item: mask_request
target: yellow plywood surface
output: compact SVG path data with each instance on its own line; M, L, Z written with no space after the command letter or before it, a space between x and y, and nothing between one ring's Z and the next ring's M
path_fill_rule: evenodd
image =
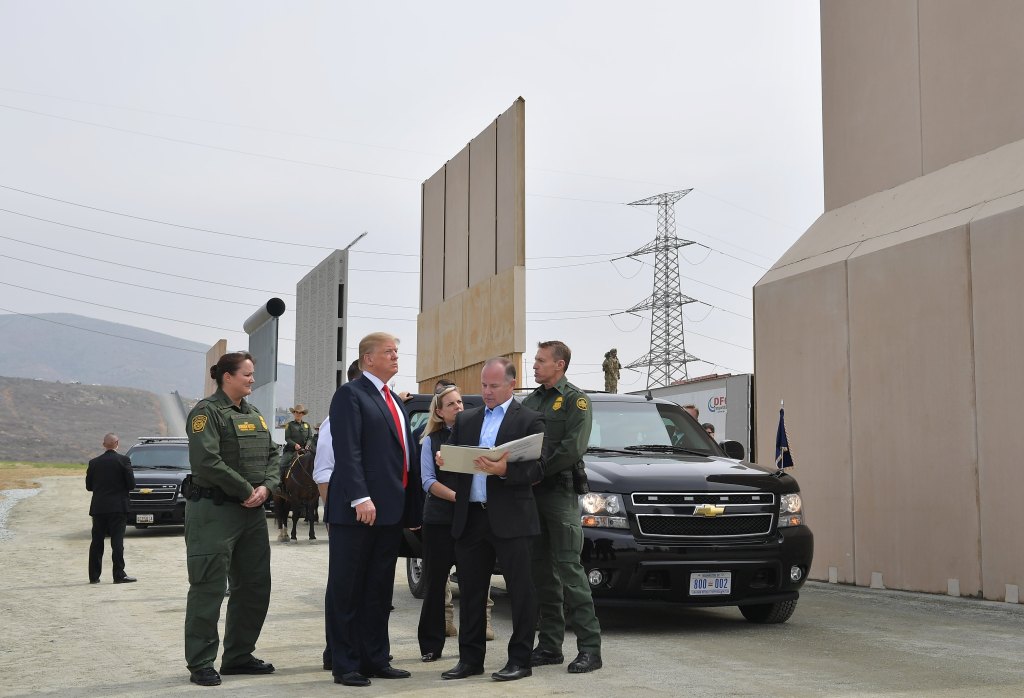
M469 147L468 145L446 164L445 189L444 260L444 298L448 299L468 288L469 244Z
M431 308L442 302L444 294L444 241L445 168L442 168L422 185L421 258L421 309Z
M521 98L497 119L497 250L497 272L525 265L525 103Z
M493 122L470 143L469 233L469 285L472 286L494 275L496 259L496 124Z

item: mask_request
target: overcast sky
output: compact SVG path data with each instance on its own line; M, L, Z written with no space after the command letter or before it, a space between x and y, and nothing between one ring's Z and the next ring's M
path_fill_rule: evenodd
M705 361L688 365L690 376L753 370L751 287L822 211L820 55L818 1L522 2L323 2L0 0L0 256L0 313L70 312L154 330L209 344L224 336L233 349L246 346L241 322L273 294L290 304L281 326L283 362L294 361L294 285L322 256L368 230L352 256L350 345L370 331L389 330L403 339L399 389L414 387L421 184L520 95L526 99L527 356L539 340L561 338L575 351L569 378L585 387L603 388L600 361L614 345L624 365L649 349L650 318L608 315L641 301L651 293L653 268L629 260L607 261L642 246L656 235L656 210L622 205L660 192L695 188L675 206L679 235L707 247L688 246L679 253L683 293L701 301L684 307L687 350ZM641 389L647 375L624 370L619 390Z

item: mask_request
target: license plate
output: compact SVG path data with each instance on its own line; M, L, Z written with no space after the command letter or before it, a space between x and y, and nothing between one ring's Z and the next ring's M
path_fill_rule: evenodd
M154 523L154 514L137 514L135 521L137 523Z
M717 595L729 595L731 592L731 572L715 572L713 573L691 573L690 582L689 595L694 596Z

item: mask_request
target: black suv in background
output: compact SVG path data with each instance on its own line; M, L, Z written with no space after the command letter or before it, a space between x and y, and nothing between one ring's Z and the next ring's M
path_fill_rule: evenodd
M584 538L581 557L595 599L624 602L667 602L695 606L738 606L744 617L754 623L782 623L794 612L813 557L813 535L805 523L798 483L791 475L743 461L743 447L738 442L715 443L695 420L676 403L638 396L592 393L593 429L584 459L591 492L579 497ZM425 420L430 396L417 396L407 404L414 425ZM407 570L412 591L417 592L418 560L410 560ZM419 541L406 536L411 548ZM464 397L468 406L480 401ZM738 457L730 459L723 447Z
M137 443L130 447L126 454L132 462L136 486L129 494L128 523L140 529L160 525L183 525L185 516L185 500L180 491L180 483L190 472L187 437L141 437Z

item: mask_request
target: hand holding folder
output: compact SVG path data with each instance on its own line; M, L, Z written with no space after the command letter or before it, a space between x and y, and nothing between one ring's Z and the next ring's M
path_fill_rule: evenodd
M440 452L444 471L471 474L491 474L480 471L475 463L476 459L483 457L493 461L500 461L504 453L508 453L508 462L517 462L531 460L536 460L540 458L543 441L543 433L534 434L490 448L475 446L466 446L442 445Z

